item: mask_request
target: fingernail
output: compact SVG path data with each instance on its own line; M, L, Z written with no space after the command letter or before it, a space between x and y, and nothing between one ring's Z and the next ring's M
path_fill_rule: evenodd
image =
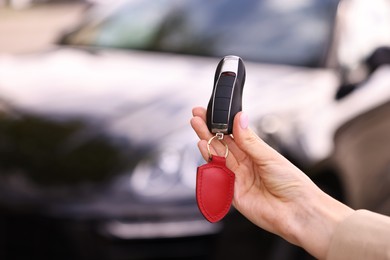
M246 129L247 128L249 123L249 119L246 113L242 112L240 116L240 126L242 129Z

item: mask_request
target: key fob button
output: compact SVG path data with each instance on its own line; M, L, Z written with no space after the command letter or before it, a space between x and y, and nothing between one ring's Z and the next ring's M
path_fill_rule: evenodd
M228 117L228 111L224 110L215 110L214 113L214 123L220 124L224 124L225 122L225 125Z
M215 98L214 107L215 110L223 110L228 111L228 110L230 103L230 99L228 98Z

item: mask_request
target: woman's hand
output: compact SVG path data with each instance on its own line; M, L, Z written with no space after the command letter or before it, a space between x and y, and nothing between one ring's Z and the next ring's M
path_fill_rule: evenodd
M240 111L235 118L233 128L234 138L225 135L225 140L229 148L229 155L226 161L227 167L235 173L236 177L233 203L234 207L255 224L266 230L276 234L297 245L301 246L314 256L320 258L324 258L330 242L331 236L337 223L353 212L351 209L335 200L324 193L301 171L263 141L248 127L248 117ZM193 117L191 121L191 125L201 140L198 145L203 157L208 160L207 142L212 136L206 125L206 109L197 106L193 111ZM213 142L211 147L213 154L223 155L226 147L221 143Z

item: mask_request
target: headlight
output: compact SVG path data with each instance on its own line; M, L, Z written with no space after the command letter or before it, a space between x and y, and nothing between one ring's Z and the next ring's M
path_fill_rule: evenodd
M168 144L157 150L150 156L146 159L140 162L135 168L130 178L130 184L132 191L136 192L138 195L146 197L157 197L166 199L171 198L176 198L180 199L194 197L196 177L196 167L200 164L201 158L199 152L193 144L186 145L172 144Z

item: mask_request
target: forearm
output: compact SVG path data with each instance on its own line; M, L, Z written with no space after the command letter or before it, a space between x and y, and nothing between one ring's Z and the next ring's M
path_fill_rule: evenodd
M356 260L375 259L390 259L390 219L389 217L365 210L358 210L340 224L339 224L331 242L327 255L327 260L352 259Z

